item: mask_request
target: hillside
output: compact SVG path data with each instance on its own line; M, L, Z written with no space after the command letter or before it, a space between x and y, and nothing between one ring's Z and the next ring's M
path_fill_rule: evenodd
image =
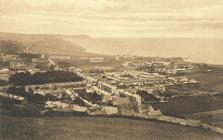
M10 54L14 54L23 52L25 48L25 46L20 43L19 43L15 41L4 40L0 40L0 52Z
M54 37L46 37L48 38L41 39L34 42L29 46L31 46L30 51L34 53L41 53L56 54L75 55L85 53L85 49L72 43L68 41L66 41L62 39Z
M1 45L3 46L7 46L9 47L4 47L4 53L7 49L7 51L18 50L23 51L27 49L25 48L29 48L29 52L34 53L54 54L69 55L76 55L80 56L85 55L91 55L93 54L86 53L84 48L73 43L69 41L64 40L63 38L79 38L77 39L84 38L88 38L88 36L82 35L74 35L70 36L62 35L42 35L30 34L32 35L24 34L4 33L0 33L0 41L1 43L6 45ZM14 45L16 44L21 44L19 45ZM3 49L0 50L3 51Z

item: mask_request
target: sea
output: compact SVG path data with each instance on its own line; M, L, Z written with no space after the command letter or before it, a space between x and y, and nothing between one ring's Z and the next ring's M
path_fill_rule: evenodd
M124 55L141 56L152 57L156 56L163 57L183 57L187 61L212 64L223 65L223 38L89 38L87 39L70 39L68 40L86 49L86 51L95 53L113 55Z

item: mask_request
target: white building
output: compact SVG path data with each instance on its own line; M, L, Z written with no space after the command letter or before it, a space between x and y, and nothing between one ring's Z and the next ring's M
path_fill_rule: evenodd
M116 107L106 106L101 109L101 110L107 114L107 115L111 115L118 114L118 108Z
M90 62L95 63L100 62L104 62L104 58L102 57L97 57L93 58L90 58Z

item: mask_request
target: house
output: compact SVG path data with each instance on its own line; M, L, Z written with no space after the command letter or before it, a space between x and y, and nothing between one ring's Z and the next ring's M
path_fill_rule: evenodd
M72 110L78 112L87 112L87 107L83 107L78 105L73 105Z
M9 69L3 69L1 70L0 71L0 80L8 81L10 76L9 71Z
M153 88L153 90L158 91L160 93L164 93L166 91L166 87L163 85L155 85Z
M116 107L108 106L104 106L101 110L107 114L107 115L111 115L118 114L118 108Z
M160 110L153 110L155 109L151 106L149 106L148 111L148 115L155 116L163 115L162 114Z
M139 108L139 112L143 114L146 114L150 116L158 116L162 115L161 111L160 110L156 110L150 105L148 106L142 106Z
M3 56L3 61L10 61L8 62L13 61L17 61L19 57L18 55L12 55L6 54L8 55Z
M20 102L25 100L25 98L23 97L11 94L5 93L0 92L0 97L11 99L11 100L15 100L20 101Z
M96 57L94 58L90 58L90 61L91 63L104 62L104 58L102 57Z
M190 79L189 82L189 83L193 83L194 84L199 82L194 79Z
M130 104L130 101L128 97L125 97L121 98L115 98L113 102L114 107L115 106L118 106L123 105Z
M45 107L48 108L55 108L60 109L58 108L63 109L67 109L69 106L69 104L58 101L48 101L44 104L46 104Z
M22 62L12 61L9 63L9 67L13 69L21 68L25 66L26 65Z
M32 63L34 63L38 62L38 58L32 58Z

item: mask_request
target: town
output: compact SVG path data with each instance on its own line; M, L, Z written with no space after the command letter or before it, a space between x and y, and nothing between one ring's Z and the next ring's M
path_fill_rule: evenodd
M26 50L21 53L13 53L3 52L0 56L0 90L1 108L7 109L6 113L25 116L56 116L61 115L86 116L125 117L130 118L158 120L159 121L194 127L199 127L212 130L223 134L222 129L216 127L197 120L183 119L185 118L174 116L170 116L164 112L162 108L155 106L160 103L166 104L171 100L182 96L188 97L214 95L219 93L204 90L199 87L199 81L189 77L187 75L199 72L207 73L211 71L205 64L186 62L183 58L177 57L164 58L158 57L121 56L98 56L80 57L60 55L38 54L31 53Z
M182 95L168 92L169 87L193 86L199 82L194 79L190 79L183 74L192 73L198 71L204 71L204 69L200 69L200 66L185 61L181 58L169 58L151 57L151 58L132 56L119 56L97 57L78 57L56 55L34 54L25 51L24 53L16 54L11 54L1 53L1 68L0 72L1 82L1 98L3 98L3 104L10 105L18 105L26 110L33 111L32 113L36 114L37 113L46 114L50 112L76 112L84 114L99 114L118 115L125 114L132 115L135 113L140 113L150 115L159 115L161 114L160 110L154 110L150 104L156 102L168 102L169 99ZM34 109L30 106L35 106Z
M0 0L0 140L180 140L223 140L223 11L223 0L140 0L17 0Z

